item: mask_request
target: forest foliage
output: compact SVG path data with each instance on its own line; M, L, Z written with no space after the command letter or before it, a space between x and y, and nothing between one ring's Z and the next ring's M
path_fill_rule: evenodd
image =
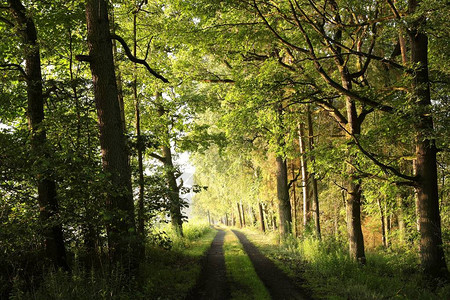
M448 278L448 254L450 250L450 164L449 37L448 4L435 0L375 1L231 0L109 1L103 0L65 1L1 0L0 5L0 265L0 298L22 289L38 290L51 270L69 275L90 270L131 277L155 254L147 247L173 248L173 242L157 229L170 222L178 240L183 240L188 211L213 221L240 227L251 226L280 233L281 241L294 236L310 241L336 241L352 263L365 265L372 256L365 253L406 253L415 259L413 269L439 281ZM187 152L195 169L194 184L183 182L183 169L176 157ZM191 204L187 194L195 194Z

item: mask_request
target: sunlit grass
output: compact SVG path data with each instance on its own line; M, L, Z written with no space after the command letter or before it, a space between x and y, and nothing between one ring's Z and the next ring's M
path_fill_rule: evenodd
M166 224L166 226L162 227L162 230L167 233L172 242L173 249L176 250L185 251L189 252L189 249L196 248L197 243L199 238L204 236L204 235L212 230L210 226L207 221L193 220L183 224L183 237L178 236L172 228L170 224Z
M152 296L147 299L183 299L190 289L194 287L200 275L201 269L200 259L210 247L212 241L216 234L216 230L214 230L204 224L192 223L184 227L187 234L182 238L174 236L174 245L171 251L151 247L149 255L149 262L146 266L146 295Z
M261 281L255 271L253 265L241 245L236 236L228 229L225 236L224 250L225 254L225 262L227 270L227 275L229 279L232 299L271 299L269 294L263 283Z
M450 299L450 285L440 285L434 292L429 284L419 272L417 254L413 251L393 251L389 252L379 251L366 251L367 262L366 266L360 266L349 258L346 246L333 239L325 239L321 241L311 237L301 239L292 237L287 238L283 243L279 243L275 234L263 234L254 230L245 230L246 235L269 257L281 268L291 276L304 278L306 288L312 290L315 298L330 299L440 299Z

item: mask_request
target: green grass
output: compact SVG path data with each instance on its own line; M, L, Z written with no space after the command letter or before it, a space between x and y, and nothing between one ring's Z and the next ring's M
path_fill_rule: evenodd
M15 283L11 299L94 299L183 299L189 291L195 285L201 270L200 261L202 256L209 247L216 233L206 224L193 224L189 223L184 226L186 235L182 238L173 237L173 246L171 250L166 250L162 248L150 245L146 250L148 258L141 265L137 276L132 278L125 277L123 272L117 271L107 272L100 268L94 272L90 272L75 265L71 274L60 272L50 272L46 274L38 289L31 291L23 286L27 283L20 281Z
M207 229L202 235L198 236L193 240L188 240L187 236L179 240L174 240L174 248L170 251L155 248L151 249L149 262L145 267L145 278L147 278L145 285L145 295L152 299L183 299L191 288L195 285L201 270L201 266L199 262L202 256L208 249L216 233L215 230Z
M236 236L228 229L225 236L224 250L225 254L225 262L227 270L227 275L229 280L232 299L259 299L257 300L271 299L267 290L257 275L249 258L244 251Z
M291 276L302 277L305 281L305 286L312 291L315 298L330 299L450 299L450 285L440 285L433 291L429 283L419 272L417 254L413 251L396 251L386 252L382 251L374 252L366 251L367 261L366 266L360 266L351 260L347 253L346 246L330 239L321 242L312 238L301 239L289 238L281 245L274 234L265 235L259 232L246 230L247 236L268 256Z

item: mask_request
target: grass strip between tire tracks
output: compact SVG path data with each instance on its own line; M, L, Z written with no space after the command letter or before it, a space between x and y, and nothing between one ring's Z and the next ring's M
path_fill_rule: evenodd
M245 252L236 236L228 229L226 231L224 247L225 257L225 262L227 270L227 274L230 285L232 299L246 299L271 300L270 296L267 290L255 271L253 265Z

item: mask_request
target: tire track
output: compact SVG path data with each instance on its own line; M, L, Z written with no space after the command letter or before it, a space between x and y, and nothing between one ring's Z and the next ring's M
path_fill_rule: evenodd
M292 299L307 300L311 299L304 290L303 291L293 283L291 279L283 272L269 259L262 254L247 238L244 234L236 230L232 230L234 234L238 237L244 249L252 262L256 272L268 290L272 298L276 300Z
M227 281L225 262L223 246L224 242L225 231L217 228L218 232L212 242L211 246L203 260L202 269L197 285L186 299L191 300L224 300L230 298L230 293Z

